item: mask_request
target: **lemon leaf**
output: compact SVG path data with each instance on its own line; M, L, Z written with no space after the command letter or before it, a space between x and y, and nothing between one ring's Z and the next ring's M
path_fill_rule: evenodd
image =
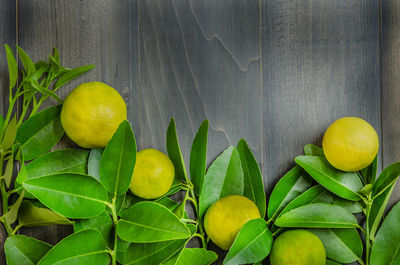
M23 182L23 186L27 191L31 193L45 205L54 211L68 218L91 218L97 216L103 212L108 200L107 193L102 184L90 176L82 174L72 173L58 173L52 175L44 176L27 180Z
M218 255L214 252L203 248L184 248L172 258L162 264L165 265L188 265L186 264L195 265L207 265L211 264L218 259Z
M68 264L88 264L105 265L109 264L109 257L106 244L100 232L91 229L87 229L71 235L65 238L55 246L39 261L38 265Z
M206 169L207 145L208 133L208 129L209 123L206 119L201 125L196 134L192 144L190 156L190 178L194 186L195 194L198 196L200 196L204 180Z
M16 83L18 76L18 68L15 56L13 52L10 47L6 44L5 43L5 48L7 60L8 67L9 73L9 85L10 89L13 88L16 84ZM0 128L1 130L1 125Z
M362 170L361 169L361 173L365 180L367 184L374 184L375 180L376 180L377 168L377 156L376 156L373 162L367 167Z
M55 86L55 90L66 84L72 80L83 74L92 69L96 66L94 65L86 65L88 66L83 66L75 68L71 70L70 70L59 78L56 83Z
M9 123L5 130L4 135L2 142L0 146L1 149L7 150L10 148L11 148L15 141L17 134L17 125L16 116L14 116Z
M34 265L50 250L52 246L42 241L29 237L22 235L15 235L13 236L9 236L4 244L4 248L6 256L6 260L8 265Z
M89 175L99 180L100 180L100 162L102 154L104 150L103 148L98 148L96 149L92 149L89 154L88 162L87 166L88 170L88 175Z
M93 218L88 219L84 219L75 221L73 226L74 228L74 232L76 233L83 230L87 229L91 229L95 230L99 232L103 235L105 242L107 242L109 247L112 247L112 242L111 238L112 233L113 223L111 216L106 212L105 211L101 214Z
M177 178L184 182L188 182L188 179L185 165L184 161L179 144L179 140L178 142L176 127L174 118L172 118L167 129L166 144L167 151L168 155L172 162L175 168L176 179Z
M21 47L17 46L18 53L23 66L25 71L27 74L28 75L35 72L36 70L35 65L32 61L31 59Z
M324 157L323 149L320 147L313 144L308 144L304 146L304 154L308 156L320 156Z
M400 162L399 162L392 164L385 168L379 176L376 181L373 187L372 194L373 197L375 198L385 191L386 189L390 188L393 183L395 183L400 175Z

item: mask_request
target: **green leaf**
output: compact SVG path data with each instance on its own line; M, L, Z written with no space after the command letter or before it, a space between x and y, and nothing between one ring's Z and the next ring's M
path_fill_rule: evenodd
M239 153L235 147L232 146L228 148L220 155L216 159L209 168L206 174L201 195L199 199L199 210L200 214L199 218L201 219L209 207L220 198L230 195L243 195L244 189L244 181L243 172L241 166Z
M71 225L72 222L60 215L46 208L38 207L34 205L29 201L24 200L21 205L18 214L18 221L20 226L31 227L41 226L56 225Z
M137 243L147 243L164 241L178 239L185 239L191 236L188 228L180 221L178 217L165 207L159 204L152 202L142 202L136 204L127 210L124 216L117 224L117 233L120 238L126 241Z
M358 228L359 226L355 217L350 212L343 208L339 206L329 204L321 203L311 204L302 206L294 209L284 214L275 220L275 225L282 227L293 227L316 228Z
M19 56L22 64L27 74L28 75L34 72L35 72L36 69L34 64L31 59L25 52L21 47L17 46L16 45L18 52Z
M372 194L373 198L375 198L385 191L385 190L389 188L396 182L398 177L400 174L400 162L399 162L392 164L385 168L379 176L374 185L373 188Z
M243 170L244 180L244 196L255 202L259 210L262 217L265 217L266 209L266 198L264 188L263 180L260 168L254 156L247 143L244 139L240 139L237 149L239 153Z
M272 246L273 238L265 220L263 219L255 219L248 222L242 227L237 236L233 244L224 260L224 264L227 265L245 264L254 263L262 260L268 256L271 250Z
M9 85L10 89L14 87L18 78L18 68L15 56L13 52L10 47L6 44L5 43L5 48L7 60L8 67L9 73ZM0 127L1 129L1 125Z
M367 184L374 184L376 178L377 170L377 156L376 156L373 162L367 167L362 170L361 169L361 173L365 180Z
M375 238L376 233L380 224L385 211L387 205L389 201L393 190L396 184L392 184L392 186L374 199L371 208L369 217L370 235L371 240L374 240Z
M330 260L326 260L326 264L324 265L342 265L338 263Z
M79 149L60 149L55 151L47 153L34 160L23 168L19 173L16 180L17 182L22 184L25 180L53 174L56 173L66 172L71 173L79 173L86 174L86 166L89 152L87 150Z
M269 199L268 206L268 210L267 214L270 219L278 215L281 210L289 203L298 196L308 189L311 185L311 179L307 177L307 176L303 169L299 166L296 166L292 169L281 178L275 186L273 190Z
M68 265L75 264L84 265L88 264L105 265L109 264L109 256L107 252L107 246L100 232L88 229L89 230L84 230L66 237L50 250L40 261L37 265Z
M50 250L52 246L42 241L29 237L22 235L14 235L8 237L4 245L4 249L6 256L6 260L8 265L36 265L39 260Z
M0 112L0 132L2 130L4 123L4 118L1 114Z
M95 179L87 175L72 173L60 173L27 180L23 182L23 187L41 201L46 206L56 212L68 218L91 218L101 214L104 210L108 200L107 193L102 184Z
M5 169L4 174L4 178L7 189L9 188L12 180L12 176L14 165L14 154L11 154L11 156L8 160Z
M180 148L176 130L175 122L174 118L172 118L169 124L167 131L166 142L166 146L169 158L170 158L175 168L175 173L177 178L182 181L184 182L188 182L188 178L187 176L186 169L182 154Z
M304 146L304 154L308 156L318 156L325 157L324 153L322 148L313 144L308 144Z
M28 161L36 158L48 151L60 140L64 133L64 130L61 124L60 116L62 105L58 105L46 109L32 116L22 124L18 130L16 139L20 143L23 156L25 161Z
M377 234L374 242L372 248L370 258L370 265L390 265L394 263L395 259L399 257L400 241L400 203L397 203L391 210L383 222Z
M100 163L101 157L103 153L104 149L102 148L98 148L96 149L92 149L89 154L88 165L87 164L88 170L88 175L89 175L99 180L100 180Z
M176 253L176 258L168 260L167 262L163 263L163 265L189 265L187 264L194 265L207 265L211 264L218 259L218 255L214 252L203 248L183 248L181 252L177 254Z
M9 225L13 224L16 221L18 216L18 212L24 197L24 192L22 192L18 199L16 201L12 206L8 212L4 215L5 222Z
M36 90L42 94L48 96L46 97L51 97L57 101L58 102L62 104L63 102L54 91L52 91L45 87L40 84L39 83L37 80L32 79L31 81L30 79L30 85Z
M105 242L107 242L110 247L112 242L111 238L113 226L113 222L111 217L108 213L104 211L102 214L93 218L88 219L84 219L75 221L74 226L74 232L76 233L83 230L87 229L91 229L95 230L99 232L103 235Z
M331 166L328 161L324 157L312 156L300 156L295 158L296 163L305 169L309 175L313 178L320 184L335 194L341 197L349 200L356 201L360 200L360 195L359 197L358 191L362 189L363 185L356 172L346 172L340 171Z
M320 238L325 248L327 257L328 258L334 261L342 263L351 263L361 259L363 251L363 245L359 234L356 229L310 229L309 231L313 233Z
M16 116L14 116L9 123L5 130L3 140L0 146L1 149L7 150L10 148L11 148L15 141L17 133L17 125Z
M206 119L201 125L197 133L196 134L192 144L190 156L190 177L192 182L193 182L195 193L199 198L202 189L206 168L207 144L209 123Z
M131 180L136 158L136 144L133 132L128 121L124 120L119 126L119 127L107 145L100 160L100 178L108 192L112 194L121 195L128 191Z
M88 66L83 66L76 68L73 69L69 71L65 74L60 77L57 81L55 85L55 90L66 84L72 80L83 74L97 66L93 65L86 65Z

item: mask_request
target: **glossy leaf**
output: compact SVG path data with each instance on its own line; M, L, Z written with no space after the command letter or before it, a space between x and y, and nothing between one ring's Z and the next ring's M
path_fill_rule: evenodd
M13 224L16 221L18 216L18 212L24 197L24 192L22 192L18 199L16 201L12 206L8 212L4 215L5 222L9 225Z
M201 195L199 199L199 205L200 219L202 218L208 208L219 199L228 195L243 195L244 189L244 182L243 171L241 165L239 153L235 147L232 146L228 148L220 155L216 159L209 168L206 174Z
M95 148L97 149L92 149L89 154L88 163L87 168L88 166L88 175L89 175L99 180L100 180L100 162L102 154L104 150L105 149L99 148Z
M375 198L385 191L387 189L393 185L397 180L400 174L400 162L399 162L392 164L385 168L379 176L375 183L373 187L372 196Z
M385 190L384 192L374 199L371 208L369 217L370 235L371 240L374 240L377 231L380 224L388 203L390 199L392 193L395 186L395 184L392 184L391 188Z
M100 177L101 181L105 186L108 192L112 194L122 195L122 194L126 193L129 188L136 159L136 144L133 132L128 121L123 121L107 145L100 160Z
M163 265L189 265L187 264L194 265L209 265L211 264L218 259L218 255L214 252L203 248L183 248L181 252L178 254L176 254L176 258L168 260L167 262L163 263Z
M31 73L35 72L36 69L34 64L31 59L21 47L17 46L17 48L20 59L25 71L28 75Z
M69 71L60 78L57 81L55 85L55 90L56 90L67 83L83 74L92 69L96 66L94 65L86 65L88 66L83 66L75 68Z
M17 182L21 183L27 179L30 179L62 172L75 173L79 173L86 174L86 166L89 152L87 150L79 149L60 149L41 156L30 163L24 167L24 169L20 171L17 178Z
M36 265L43 256L50 250L52 246L42 241L29 237L22 235L14 235L8 237L4 245L4 249L6 256L7 265Z
M229 251L224 260L224 264L227 265L245 264L254 263L262 260L268 256L271 250L272 246L273 238L265 220L260 218L261 219L255 219L248 222L242 227Z
M197 133L196 134L192 144L190 156L190 177L192 182L194 186L195 194L199 197L202 189L206 168L207 144L209 123L207 119L201 125Z
M327 257L328 258L334 261L342 263L351 263L361 259L363 251L363 245L359 234L356 229L310 229L310 231L320 238L325 248Z
M5 48L7 60L8 67L9 73L9 87L12 88L16 85L16 82L18 78L18 67L15 56L13 52L10 47L6 44L5 43ZM1 129L1 125L0 127Z
M180 221L178 217L165 207L159 204L152 202L142 202L136 204L127 210L124 216L117 224L117 233L120 238L126 241L137 243L145 243L158 242L177 239L185 239L191 236L188 228Z
M21 125L17 133L17 140L21 145L22 152L25 162L36 158L48 151L60 140L64 133L64 130L61 124L60 115L62 105L52 107L48 108L32 116Z
M245 140L241 139L238 144L237 149L239 153L244 177L244 196L255 202L259 210L262 217L265 217L266 209L266 198L264 188L263 180L260 168L253 154Z
M321 203L311 204L302 206L294 209L284 214L275 220L275 225L282 227L293 227L316 228L355 228L359 227L356 218L350 212L343 208L339 206L329 204Z
M56 225L73 225L69 220L53 211L46 208L38 207L34 205L29 201L24 200L21 205L18 214L18 221L20 226L31 227L39 226Z
M375 180L376 180L377 168L377 163L378 157L376 156L373 162L367 167L362 170L361 173L365 180L367 184L374 184Z
M23 187L41 201L46 206L56 212L68 218L91 218L101 214L104 210L108 200L107 193L102 184L95 179L87 175L72 173L58 173L60 174L55 174L27 180L23 182Z
M80 265L88 264L105 265L109 264L109 256L107 252L107 246L100 232L89 229L88 230L84 230L66 237L50 250L40 261L37 265L51 265L55 264L59 265L82 264Z
M305 169L309 175L313 178L320 184L335 194L341 197L349 200L356 201L360 200L360 197L357 192L363 188L362 183L358 176L356 172L346 172L340 171L331 166L328 161L324 157L312 156L300 156L295 158L296 163Z
M14 156L12 153L11 156L8 160L6 164L6 166L4 172L4 177L5 183L7 188L9 188L12 180L12 176L14 165Z
M75 221L74 226L74 232L76 233L83 230L87 229L91 229L95 230L99 232L103 235L105 242L109 242L109 246L111 246L111 238L113 226L113 222L111 217L107 212L103 212L102 214L93 218L88 219L84 219Z
M175 120L176 119L172 118L167 129L166 144L168 155L174 165L176 177L180 180L184 182L188 181L185 164L183 158L179 144L176 131Z
M325 156L322 148L313 144L308 144L304 146L304 154L308 156L319 156L323 157Z
M17 125L16 116L14 116L9 123L6 128L4 134L3 140L0 146L1 148L2 149L7 150L10 148L11 148L15 141L17 133Z
M58 96L55 92L43 86L36 80L32 80L34 79L30 80L30 85L36 90L42 94L48 97L52 97L54 99L58 102L62 104L63 102Z
M0 112L0 132L2 130L4 123L4 118L1 114Z
M269 199L268 206L268 210L267 214L270 219L277 215L285 206L298 196L308 189L311 185L311 179L307 177L303 169L299 166L296 166L292 169L281 178L275 186L273 190Z
M338 263L330 260L326 260L326 261L325 265L342 265Z
M391 210L383 222L375 238L372 248L370 258L370 265L389 265L393 264L396 258L398 258L400 246L400 203L397 203Z

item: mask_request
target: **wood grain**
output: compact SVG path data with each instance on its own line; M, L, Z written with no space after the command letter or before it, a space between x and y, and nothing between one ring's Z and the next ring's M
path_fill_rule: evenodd
M293 160L295 156L303 154L303 146L308 143L321 144L323 133L329 124L342 116L357 116L363 118L373 125L379 134L381 133L380 118L380 106L379 19L379 1L349 1L345 0L327 1L322 0L298 1L263 0L262 21L263 77L263 142L265 146L263 150L263 171L267 181L269 192L277 180L294 164Z
M0 114L5 116L7 111L8 105L8 95L9 79L8 70L5 52L4 48L4 44L8 44L15 52L16 36L16 23L15 19L16 9L16 1L10 1L0 1L0 43L1 41L0 53ZM5 230L4 230L2 225L0 225L0 246L4 246L4 242L6 238ZM3 262L5 259L3 248L1 247L0 254L0 264L4 264ZM2 214L1 209L0 211L0 217ZM1 204L1 198L0 201Z
M19 45L31 56L34 61L47 58L53 47L57 47L60 51L62 64L68 67L77 67L82 65L93 64L98 65L95 69L60 89L59 95L63 98L78 84L88 81L102 81L117 89L122 95L128 106L129 119L133 120L138 113L137 108L138 70L137 63L138 59L137 38L137 1L127 0L119 1L117 5L110 1L102 0L78 1L57 1L47 0L35 1L36 0L19 1ZM72 227L53 226L44 228L24 229L21 232L54 244L72 231ZM65 136L63 146L75 146ZM50 100L47 105L56 103Z
M400 2L393 0L386 0L382 2L382 48L381 52L382 56L382 126L383 132L382 137L383 159L383 166L386 167L393 163L400 161L400 126L399 122L400 112ZM389 207L394 205L400 198L400 184L397 184L393 192L393 194L389 203Z

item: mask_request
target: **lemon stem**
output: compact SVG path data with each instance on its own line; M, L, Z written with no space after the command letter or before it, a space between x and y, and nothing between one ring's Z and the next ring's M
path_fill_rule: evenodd
M366 258L366 265L369 265L370 263L370 254L371 246L369 220L370 213L373 200L371 199L371 195L368 195L367 199L366 210L366 231L365 235L366 243L366 250L365 254ZM362 265L364 265L363 263Z
M113 197L111 207L112 215L114 230L114 242L113 249L110 253L112 260L112 265L116 265L117 263L116 259L117 245L117 237L116 226L118 221L118 217L116 211L116 199L117 195L115 193Z

